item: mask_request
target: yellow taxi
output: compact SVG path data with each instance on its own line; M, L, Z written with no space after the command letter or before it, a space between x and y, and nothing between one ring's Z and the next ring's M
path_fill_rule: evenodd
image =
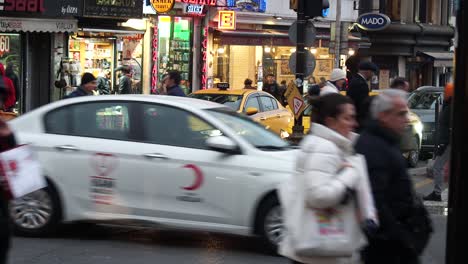
M240 113L244 113L270 130L283 138L289 137L288 129L290 122L294 122L293 114L284 107L271 95L265 92L252 89L229 89L227 85L220 88L207 89L197 91L189 95L189 97L199 99L220 103L233 109Z

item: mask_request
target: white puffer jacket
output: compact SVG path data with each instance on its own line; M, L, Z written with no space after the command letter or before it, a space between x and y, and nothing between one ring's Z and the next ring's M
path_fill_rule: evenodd
M322 125L316 124L312 124L311 131L311 135L306 136L301 144L301 151L298 156L295 177L302 177L297 180L305 185L306 194L305 197L307 205L313 208L329 208L337 205L344 199L348 187L354 190L360 179L357 170L349 167L342 168L346 158L354 154L352 141L332 130ZM302 258L295 255L286 231L285 238L280 245L280 254L300 262L318 264L352 263L351 259L323 258Z
M321 96L323 96L327 94L335 93L339 93L339 91L337 87L332 83L329 81L327 81L325 86L321 88L320 95Z

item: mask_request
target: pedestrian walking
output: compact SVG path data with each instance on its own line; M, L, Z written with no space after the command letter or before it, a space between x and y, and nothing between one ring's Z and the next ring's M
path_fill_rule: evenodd
M242 89L247 89L256 90L256 88L252 86L253 81L252 80L247 78L246 80L245 78L244 84L244 88Z
M333 69L330 76L330 80L326 82L324 87L322 88L321 89L320 95L322 96L331 93L338 93L342 90L344 89L346 82L346 73L343 69L335 68L337 69Z
M280 192L286 230L284 238L280 245L279 253L291 259L295 263L343 263L340 261L349 261L352 254L360 249L363 245L361 226L355 215L363 215L354 205L354 194L360 185L362 179L359 170L351 160L354 156L354 152L352 140L354 134L352 132L357 124L355 120L355 108L351 99L340 94L334 93L320 97L315 101L311 102L313 106L312 113L314 119L311 125L311 133L305 137L301 143L301 148L296 165L296 171L290 185L294 186L289 196L293 197L292 201L288 199L287 191ZM306 232L308 239L327 239L327 235L333 233L339 236L346 232L338 226L346 226L354 231L355 239L349 239L352 243L350 251L346 257L337 253L342 245L339 241L347 239L333 237L327 246L337 251L333 253L305 251L300 249L304 245L298 246L300 231ZM307 210L314 215L306 220L307 225L315 224L320 233L315 234L307 232L304 225L292 226L299 210ZM367 222L371 228L377 224L370 218ZM336 215L346 211L350 213L347 215ZM289 187L281 186L279 190L284 190ZM372 218L376 219L375 211ZM321 240L314 243L320 244Z
M347 95L354 101L356 108L358 125L361 130L364 126L365 120L367 115L366 111L368 107L367 107L370 90L368 83L376 73L378 70L377 66L371 62L363 62L359 64L359 72L351 79L347 93Z
M264 91L270 94L274 97L279 101L282 102L282 96L280 92L280 88L276 81L276 79L274 75L272 74L268 74L266 78L266 83L263 87L263 91Z
M361 134L355 145L356 152L365 156L367 162L369 177L371 183L373 194L379 217L380 226L378 232L368 234L368 240L369 244L363 252L363 258L366 264L411 264L419 262L418 258L427 244L432 228L431 221L424 206L415 195L410 177L407 172L406 162L399 149L399 140L403 134L408 121L408 108L406 102L407 95L403 90L389 89L381 92L373 99L370 109L371 120Z
M409 86L409 82L405 78L401 77L396 77L391 83L390 88L395 89L404 90L402 91L409 92L410 88Z
M10 198L7 194L7 188L4 181L0 181L0 241L0 264L6 264L8 259L8 252L10 247L12 230L10 223L9 210L9 200ZM0 152L6 151L15 147L16 145L16 141L14 135L8 126L6 122L0 119Z
M111 93L111 84L110 82L111 74L109 70L106 70L100 74L97 79L97 89L100 95L107 95Z
M7 66L5 70L5 76L11 79L12 80L15 91L15 100L18 101L20 97L20 90L19 83L19 79L16 73L15 72L15 66L12 62L8 62L10 63L7 63Z
M118 90L119 94L131 94L132 92L132 88L131 69L127 66L120 66L114 71L121 71L121 75L119 79Z
M12 80L6 76L6 72L3 64L1 62L0 64L0 90L2 91L3 97L3 110L7 112L12 112L14 107L16 103L16 97L15 88Z
M165 76L163 79L163 84L164 84L167 95L172 96L177 96L184 97L186 96L182 89L181 89L179 85L181 81L181 76L179 72L177 71L169 71Z
M428 195L424 197L424 200L431 201L442 201L441 194L443 190L444 184L444 167L449 163L451 147L450 146L451 124L452 101L454 88L452 83L448 83L445 87L444 94L444 102L440 116L437 129L438 129L438 138L436 139L437 145L435 149L435 156L434 163L431 170L431 173L434 177L434 188L432 192Z
M65 96L65 98L72 98L76 97L93 95L93 91L96 90L97 86L97 81L93 74L86 72L82 75L81 80L81 85L74 91L69 94L69 95Z

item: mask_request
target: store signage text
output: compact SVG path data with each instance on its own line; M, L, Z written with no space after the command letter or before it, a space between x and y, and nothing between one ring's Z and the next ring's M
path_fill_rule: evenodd
M176 0L177 2L181 2L187 4L203 5L212 6L216 6L217 4L217 0Z
M151 84L152 94L156 93L158 84L158 27L156 24L153 29L152 51L152 60L153 64L152 71L152 79Z
M175 2L175 0L151 0L151 4L154 9L157 13L166 13L172 10L174 6Z
M143 14L143 0L83 0L84 4L84 10L83 12L85 17L99 17L103 18L107 17L124 18L141 18Z
M201 88L203 89L207 89L207 55L208 37L208 33L209 29L210 28L206 27L203 29L202 48L202 74L201 78L202 78L201 82L202 82Z
M38 13L42 13L46 10L44 7L44 0L5 0L0 2L4 5L0 5L0 10L3 11L24 12Z
M359 15L358 22L358 26L362 29L368 31L377 31L382 30L386 28L391 24L391 20L390 19L387 15L383 14L375 13L367 13L360 16Z
M78 12L79 8L74 6L67 5L66 7L62 6L61 11L63 15L69 14L78 15Z
M219 18L218 25L218 29L233 30L237 29L236 28L236 15L235 11L221 10L218 12Z
M96 0L96 5L101 6L108 6L125 7L135 7L136 3L135 4L135 0Z
M205 15L204 14L205 6L203 5L201 5L187 4L184 9L184 13L192 15L201 16Z
M10 52L10 37L8 36L0 35L0 56L3 56L3 54Z

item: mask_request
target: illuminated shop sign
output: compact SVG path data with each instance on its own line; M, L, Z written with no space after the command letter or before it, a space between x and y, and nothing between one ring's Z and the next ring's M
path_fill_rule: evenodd
M233 30L237 29L236 28L236 15L235 11L224 10L220 10L218 13L219 17L218 25L218 29Z
M150 1L152 6L157 13L166 13L172 10L174 6L175 2L175 0L152 0Z
M12 15L21 16L38 15L50 17L73 16L77 16L82 15L82 1L78 0L0 0L0 16L5 15Z
M157 24L153 28L152 50L152 59L153 65L152 70L151 89L153 94L156 93L158 86L157 88L158 82L158 37L159 33Z
M176 0L176 2L179 2L187 4L201 5L212 6L216 6L217 4L217 0Z
M124 0L120 1L108 0L84 0L84 16L91 17L101 17L124 18L141 18L143 15L143 0Z
M265 12L266 10L266 5L267 1L265 0L227 0L227 4L231 10L241 11L260 12Z
M203 31L202 46L202 72L201 83L202 81L201 89L207 89L207 54L208 38L208 34L209 28L208 27L204 27Z
M186 14L198 16L204 16L205 14L205 10L206 10L204 5L200 5L188 4L184 6L184 13Z

